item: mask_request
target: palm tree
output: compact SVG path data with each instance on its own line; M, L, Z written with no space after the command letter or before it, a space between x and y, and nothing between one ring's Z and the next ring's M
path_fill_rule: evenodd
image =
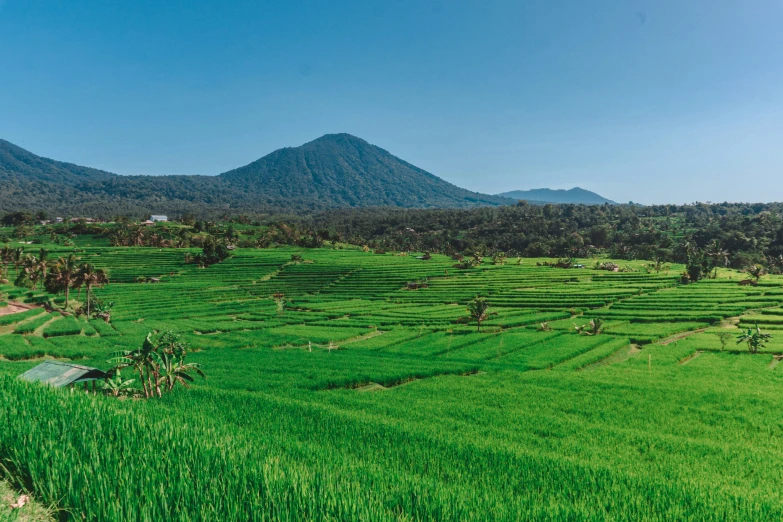
M72 253L65 257L60 257L51 269L46 278L47 289L56 291L63 290L65 295L65 308L68 307L69 301L70 289L77 286L77 280L78 270L77 263L78 259Z
M40 248L38 258L39 269L45 274L47 267L48 262L47 262L49 250L44 248Z
M492 260L493 264L498 265L504 265L506 261L506 256L505 252L500 251L502 252L498 252L493 255Z
M136 227L131 233L131 239L134 246L144 246L145 233L144 229L140 227Z
M766 269L762 265L758 264L754 264L744 269L753 279L757 284L760 278L766 274Z
M19 247L12 250L12 254L11 261L13 263L15 270L15 274L18 279L20 268L23 264L25 260L24 247Z
M39 263L35 256L27 255L23 263L22 268L24 276L32 285L33 290L37 290L38 282L42 279L42 274L39 267ZM17 277L17 281L19 281L20 277Z
M747 332L740 335L737 339L737 344L743 343L747 343L748 347L750 353L758 353L759 349L763 348L767 341L771 338L771 334L763 334L757 324L754 331L752 328L748 328Z
M485 300L487 299L477 296L470 302L467 309L470 319L477 322L477 331L480 332L481 323L489 317L489 303Z
M729 252L721 248L720 244L717 240L713 240L708 247L706 253L708 257L712 260L712 265L715 266L721 265L724 267L728 266Z
M49 252L46 248L40 248L38 257L30 255L27 256L23 267L26 277L33 285L33 290L37 290L39 282L44 280L46 277L48 264L47 259Z
M95 269L94 265L87 263L80 265L78 270L77 277L78 286L84 285L86 292L87 317L90 318L91 299L93 287L100 287L106 284L108 284L109 280L107 273L102 269Z
M6 245L0 249L0 260L4 266L3 271L7 279L8 277L8 267L12 260L13 256L13 250L10 246Z

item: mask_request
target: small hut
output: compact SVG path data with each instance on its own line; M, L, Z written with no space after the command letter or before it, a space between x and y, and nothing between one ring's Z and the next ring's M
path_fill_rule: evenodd
M57 388L73 386L83 383L85 390L88 389L88 383L92 382L93 392L95 388L95 381L102 380L106 377L106 373L101 370L76 364L62 362L51 360L42 363L19 376L20 379L32 382L41 382Z

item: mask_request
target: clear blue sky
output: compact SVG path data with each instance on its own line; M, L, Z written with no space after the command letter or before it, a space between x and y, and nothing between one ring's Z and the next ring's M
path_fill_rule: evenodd
M353 133L457 185L487 193L526 188L582 186L619 201L660 202L783 200L783 0L480 1L420 0L294 1L0 0L0 137L41 155L125 174L214 174L246 164L282 146L296 146L329 132Z

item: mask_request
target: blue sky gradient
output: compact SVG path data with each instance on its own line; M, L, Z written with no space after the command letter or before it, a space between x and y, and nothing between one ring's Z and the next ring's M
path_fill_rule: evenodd
M361 0L357 1L81 1L0 0L0 137L45 156L125 174L215 174L246 164L282 146L296 146L330 132L349 132L457 185L487 193L544 187L567 188L578 185L615 200L647 203L783 200L783 2L777 0L731 1L632 0L534 1Z

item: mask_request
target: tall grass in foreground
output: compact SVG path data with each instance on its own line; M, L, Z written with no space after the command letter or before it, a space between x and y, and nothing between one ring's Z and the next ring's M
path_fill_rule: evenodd
M181 409L191 398L174 408L147 403L115 402L2 378L0 384L0 452L4 466L25 481L43 503L55 502L68 510L67 519L110 521L165 520L523 520L771 520L783 516L779 505L757 503L704 490L685 483L667 483L579 465L568 460L521 453L404 429L397 425L371 422L355 413L348 417L328 408L316 408L292 400L269 396L264 415L291 425L290 438L233 434L231 426L213 427L207 415ZM338 444L368 450L364 458L333 451ZM227 399L228 393L202 396L209 402Z

